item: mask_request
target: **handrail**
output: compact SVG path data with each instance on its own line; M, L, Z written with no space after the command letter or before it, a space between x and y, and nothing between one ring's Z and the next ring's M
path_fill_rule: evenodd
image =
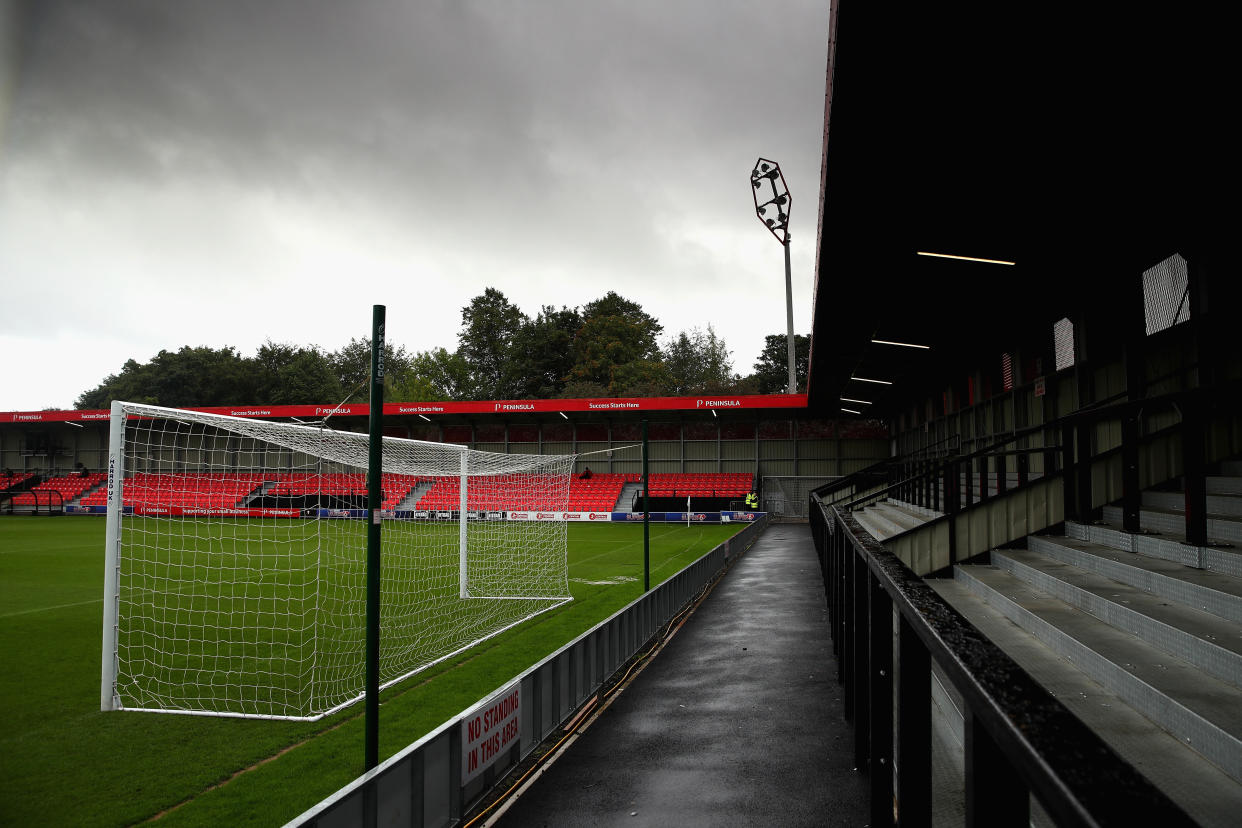
M827 593L830 623L847 720L854 722L854 763L871 776L871 824L893 824L895 802L901 824L931 824L932 787L930 686L933 661L964 701L966 808L976 824L1026 825L1029 821L1029 795L1033 795L1058 825L1195 824L1185 812L1115 752L1105 742L900 561L866 533L849 512L827 506L813 494L812 529ZM901 716L894 726L894 689ZM894 790L893 763L901 770ZM894 607L900 620L894 629Z
M63 514L64 500L63 496L60 492L53 490L27 489L19 490L10 489L0 493L0 513L11 514L15 513L20 506L24 512L28 508L32 514Z
M960 435L950 435L950 436L923 447L907 455L886 458L864 468L851 473L826 484L815 491L821 495L831 493L855 484L866 475L874 476L881 473L895 463L903 462L910 459L918 459L942 443L953 442L959 447L961 442ZM944 453L944 449L935 453Z
M1037 454L1059 453L1063 447L1058 444L1032 448L1019 448L1001 451L997 448L1040 433L1057 432L1066 427L1073 427L1126 416L1130 411L1153 407L1176 406L1187 399L1232 391L1236 393L1242 383L1232 381L1217 387L1201 387L1176 391L1152 397L1118 400L1127 396L1124 392L1049 421L1015 430L985 447L963 455L954 456L876 491L870 492L843 504L838 500L826 505L841 505L850 510L884 497L895 491L914 486L929 480L939 480L953 470L978 459ZM1062 473L1063 469L1045 471L1045 476ZM822 489L813 494L821 495ZM1018 481L1020 487L1026 481Z
M921 454L925 453L943 443L955 443L954 447L960 447L962 437L958 434L953 434L915 450L908 457L917 457Z
M994 437L988 444L964 454L946 454L939 457L924 456L923 450L887 459L813 491L826 504L855 508L899 491L917 503L941 512L941 489L937 482L951 475L965 475L965 506L969 508L976 501L971 472L977 461L979 468L978 500L982 502L990 497L989 459L995 463L995 495L1013 488L1006 458L1016 456L1017 488L1074 465L1063 444L1067 432L1104 420L1132 418L1137 411L1139 417L1144 409L1159 406L1177 407L1183 400L1238 392L1242 381L1232 380L1216 386L1201 386L1169 392L1156 396L1130 399L1128 390L1095 401L1065 415ZM1042 454L1048 457L1043 474L1028 478L1028 456ZM961 490L944 488L944 511L956 511L961 504ZM1009 446L1037 435L1046 436L1041 447ZM1146 381L1149 385L1182 375L1180 369ZM944 444L957 435L951 435L926 448Z

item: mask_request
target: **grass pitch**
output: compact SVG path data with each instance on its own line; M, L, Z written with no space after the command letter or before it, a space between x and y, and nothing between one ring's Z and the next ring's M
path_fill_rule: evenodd
M129 712L99 713L104 520L68 517L6 517L0 520L0 658L7 668L0 686L0 710L7 725L0 737L0 825L128 825L152 820L174 825L280 825L361 774L364 736L361 704L316 722L240 720ZM569 524L569 572L572 603L536 617L386 690L380 717L381 759L388 757L642 594L642 527L634 524ZM651 581L662 582L738 530L738 526L651 525Z

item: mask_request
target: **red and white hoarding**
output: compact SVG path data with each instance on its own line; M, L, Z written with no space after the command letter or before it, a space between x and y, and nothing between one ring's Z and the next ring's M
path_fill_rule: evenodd
M607 522L611 520L611 512L577 512L555 511L535 511L511 511L507 513L507 519L511 521L561 521L584 522Z
M807 394L789 394L636 398L600 398L537 400L406 402L385 403L382 410L385 416L453 414L594 412L624 412L690 410L718 409L723 410L754 409L807 408ZM321 418L327 416L369 416L369 404L334 405L298 405L195 407L188 410L250 418ZM109 410L47 410L20 412L0 412L0 423L108 421Z

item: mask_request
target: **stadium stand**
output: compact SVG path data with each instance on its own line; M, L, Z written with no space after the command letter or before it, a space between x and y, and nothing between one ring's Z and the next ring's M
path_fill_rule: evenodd
M650 493L652 497L743 497L751 490L752 476L748 473L663 473L650 475Z
M327 495L351 498L365 498L367 494L366 476L362 473L317 475L304 473L170 474L139 473L125 483L124 504L128 506L174 506L198 508L230 508L240 506L252 495L262 494L274 498L302 498L317 495ZM423 478L406 475L384 475L382 485L383 498L381 509L395 509ZM81 499L83 506L107 506L107 491L91 491ZM100 474L85 478L56 478L66 482L61 490L67 502L71 498L66 492L79 480L94 479L93 486L103 482L104 476ZM91 488L86 486L72 496Z
M161 474L139 473L126 483L123 503L130 506L176 506L198 508L228 508L240 506L253 495L285 500L325 495L359 502L368 495L364 473L313 474L261 473L216 474L194 473ZM475 510L516 510L565 509L572 511L610 511L615 508L625 483L641 483L641 474L601 473L585 477L581 475L570 478L567 503L561 504L558 498L523 493L520 478L488 479L486 483L475 481L468 492L467 508ZM742 498L751 490L752 476L747 473L663 473L650 475L651 497ZM422 483L432 484L412 508L422 510L452 510L460 507L460 487L455 477L425 477L391 474L383 476L381 509L395 509ZM107 491L89 491L104 481L101 473L84 478L76 475L59 477L40 485L60 492L67 503L85 492L80 504L88 506L106 506Z
M590 478L574 477L570 479L568 511L611 511L615 506L626 481L626 475L618 474L593 474Z
M564 506L553 497L522 493L520 479L491 479L485 484L474 484L467 492L467 508L475 510L536 510L565 508L569 511L611 511L616 504L628 476L621 474L593 474L589 479L579 476L570 478L568 498ZM460 490L457 478L440 477L435 479L433 486L418 500L415 508L421 510L452 510L460 506Z
M319 475L311 473L295 473L268 477L274 483L264 494L275 497L307 497L321 494L360 498L365 498L369 492L365 473L340 473ZM400 503L424 478L412 475L384 474L381 479L382 509L395 509Z
M236 506L241 500L263 485L266 475L250 473L227 474L205 473L187 473L165 474L142 472L136 474L125 483L123 503L128 506L149 507L227 508ZM82 505L107 505L107 491L103 490L90 493L81 500Z
M60 494L64 503L69 503L104 482L106 478L105 473L92 473L85 475L74 473L74 474L58 476L44 481L33 487L32 491L53 491Z
M8 473L0 474L0 492L22 488L22 484L34 477L34 474L25 472L19 473L10 472Z

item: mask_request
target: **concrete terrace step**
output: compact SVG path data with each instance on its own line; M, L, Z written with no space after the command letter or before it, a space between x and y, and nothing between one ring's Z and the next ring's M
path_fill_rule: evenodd
M1216 765L1235 781L1242 781L1242 690L1208 674L1181 658L1156 649L1135 635L1116 628L1037 589L1010 574L992 566L958 566L954 576L1003 615L1083 670L1085 674Z
M634 502L635 494L643 488L641 483L628 482L623 484L623 487L613 508L614 511L620 511L629 512Z
M1242 688L1242 623L1179 603L1172 597L1148 593L1142 589L1052 558L1040 552L1028 550L1006 550L992 552L992 565L1013 575L1041 592L1058 599L1107 623L1137 636L1150 645L1185 660L1218 679ZM1229 576L1216 575L1223 580ZM1166 583L1177 583L1173 578Z
M886 539L918 527L939 514L930 510L893 500L886 500L869 505L862 510L853 512L855 517L873 536L880 540Z
M277 484L272 481L266 481L257 488L241 499L239 506L248 506L260 498Z
M898 526L902 532L920 526L927 521L930 516L926 514L920 514L911 509L893 501L885 501L874 505L874 509L880 512L887 519Z
M862 527L866 531L878 540L883 540L901 531L896 525L884 518L882 514L869 507L859 511L854 511L853 515Z
M958 580L930 579L926 582L960 613L1006 653L1066 707L1092 729L1122 757L1184 809L1200 826L1236 826L1238 813L1242 813L1242 786L1184 743L1159 727L1153 727L1150 720L1114 693L1086 675L1082 670L1000 613Z
M80 505L82 499L89 495L99 491L106 487L106 480L93 485L82 491L75 497L65 501L64 505Z
M1140 527L1144 530L1154 531L1170 537L1185 537L1185 517L1183 511L1145 506L1140 509ZM1223 516L1214 516L1209 514L1207 518L1207 529L1209 542L1215 544L1225 543L1242 545L1242 519L1233 519ZM1123 519L1121 506L1103 506L1103 515L1105 522L1118 526L1122 525Z
M1121 528L1119 510L1116 514L1117 525L1111 525L1102 523L1082 524L1071 521L1065 523L1066 536L1082 540L1090 540L1110 548L1137 553L1145 558L1157 558L1195 568L1227 574L1242 579L1242 550L1228 545L1211 547L1196 547L1186 544L1181 534L1171 536L1152 530L1145 530L1140 533L1130 533Z
M430 490L434 484L424 480L416 484L412 490L403 497L396 507L399 510L411 510L415 509L418 502L426 492Z
M1234 517L1242 517L1242 497L1231 494L1213 494L1209 493L1206 497L1207 514L1212 515ZM1185 513L1185 496L1183 492L1145 491L1141 495L1141 505L1162 509Z
M929 507L920 506L916 504L893 498L889 498L882 502L896 507L910 514L920 518L924 522L933 518L943 515L943 512L935 510Z
M1216 494L1223 494L1242 495L1242 476L1210 476L1206 478L1206 490L1209 495Z
M1134 587L1161 598L1211 613L1223 619L1242 623L1242 579L1233 574L1210 570L1163 556L1152 556L1137 548L1132 552L1095 542L1067 537L1031 536L1027 540L1028 549L1056 560L1100 575L1122 584ZM1135 536L1136 545L1142 547L1145 536Z

